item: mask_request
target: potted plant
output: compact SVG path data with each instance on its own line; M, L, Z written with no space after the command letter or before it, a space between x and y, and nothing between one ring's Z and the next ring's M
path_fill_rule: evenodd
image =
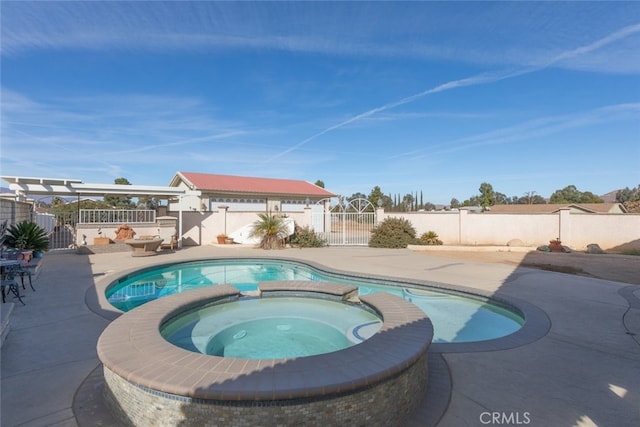
M222 233L217 236L217 243L220 244L225 244L228 237L225 233Z
M555 239L550 241L549 244L549 249L553 252L563 252L563 247L561 242L559 238L557 238Z
M25 259L30 258L33 253L37 254L49 250L49 241L47 231L34 222L26 221L22 221L7 228L4 243L8 247L18 249L24 254Z

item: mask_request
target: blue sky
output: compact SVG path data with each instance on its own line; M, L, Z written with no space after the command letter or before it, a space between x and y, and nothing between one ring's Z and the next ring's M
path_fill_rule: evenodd
M111 183L120 176L140 185L168 185L176 170L323 181L328 190L348 196L358 192L368 194L376 184L389 195L423 192L425 202L448 204L453 197L461 201L477 194L482 181L510 197L533 191L545 197L568 185L599 194L640 183L640 2L155 2L1 1L1 175L80 179L88 183Z

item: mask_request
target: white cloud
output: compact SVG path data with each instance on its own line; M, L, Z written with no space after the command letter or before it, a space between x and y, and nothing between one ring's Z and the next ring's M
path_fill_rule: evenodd
M4 2L2 19L2 55L17 55L32 50L115 50L164 52L173 51L207 51L225 49L252 49L315 53L348 56L367 56L437 60L511 67L541 67L552 61L558 66L604 72L640 72L640 62L636 54L639 39L630 39L640 21L640 5L632 2L577 2L570 4L557 2L485 3L466 4L464 8L440 2L407 2L400 6L382 2L341 2L316 4L311 2L271 3L251 2ZM615 35L615 31L621 28L631 33ZM568 55L575 46L584 46L572 54ZM599 50L605 44L610 47L606 50Z
M615 121L640 121L640 103L629 103L601 107L587 111L564 115L543 117L506 127L449 141L396 155L390 158L411 157L418 160L423 156L432 157L438 155L462 151L484 146L506 144L527 140L536 139L570 129L594 126L603 123Z

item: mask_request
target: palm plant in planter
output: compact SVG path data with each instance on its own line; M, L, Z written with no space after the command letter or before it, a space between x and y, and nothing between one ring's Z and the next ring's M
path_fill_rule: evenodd
M13 248L21 250L30 250L34 252L43 252L49 250L49 241L46 230L34 222L26 221L22 221L7 228L4 240L4 245L10 248Z
M281 216L268 214L258 214L259 220L255 221L251 233L252 237L261 237L260 247L264 249L280 249L284 247L284 238L288 235L286 225Z

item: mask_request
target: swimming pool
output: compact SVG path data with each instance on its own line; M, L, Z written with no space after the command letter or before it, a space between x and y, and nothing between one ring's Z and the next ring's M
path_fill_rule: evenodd
M460 295L401 281L383 280L327 272L300 262L268 259L216 259L204 261L177 263L144 269L121 278L107 286L106 297L114 307L126 312L155 299L195 289L224 284L230 284L244 292L256 291L259 282L292 280L333 282L357 286L360 295L364 295L385 292L402 298L413 303L427 313L434 326L434 343L462 343L489 340L506 336L518 331L524 325L524 318L513 308L483 297L471 295Z

